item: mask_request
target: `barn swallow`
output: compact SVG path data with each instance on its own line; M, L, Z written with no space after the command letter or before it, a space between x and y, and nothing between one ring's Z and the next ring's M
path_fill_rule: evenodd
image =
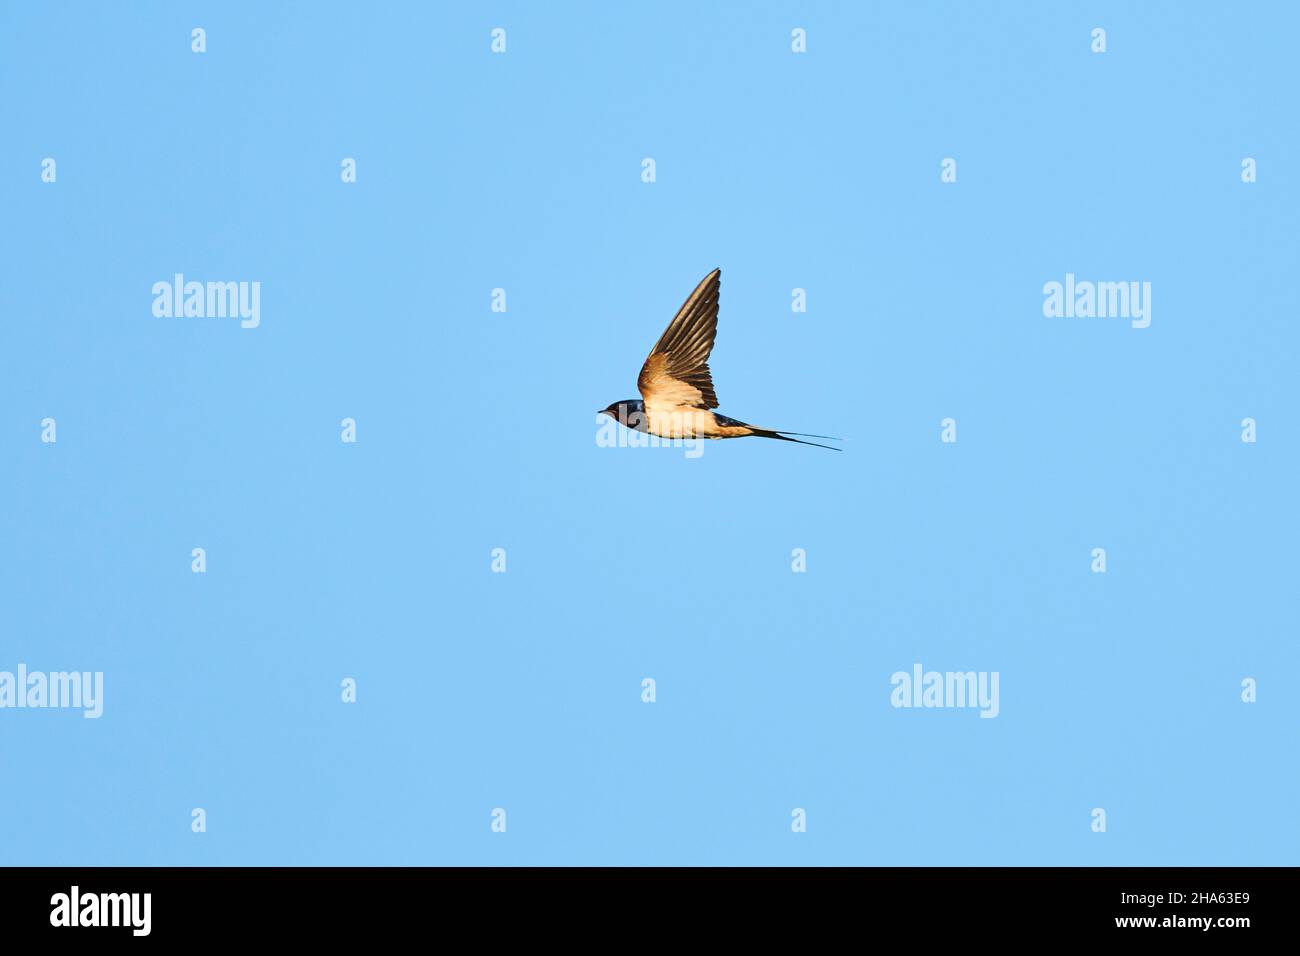
M712 412L719 405L707 362L715 342L719 307L720 269L715 269L699 283L652 349L639 374L638 387L643 399L616 402L597 413L609 416L629 428L664 438L722 439L752 436L789 441L837 451L841 449L789 436L795 435L840 441L835 437L761 428Z

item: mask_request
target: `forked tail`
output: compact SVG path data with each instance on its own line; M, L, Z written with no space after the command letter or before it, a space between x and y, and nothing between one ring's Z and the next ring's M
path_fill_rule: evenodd
M754 436L793 442L836 451L842 451L843 449L836 447L813 442L804 441L799 438L789 436L797 435L803 437L814 437L843 442L842 438L804 433L785 432L749 426L753 431Z

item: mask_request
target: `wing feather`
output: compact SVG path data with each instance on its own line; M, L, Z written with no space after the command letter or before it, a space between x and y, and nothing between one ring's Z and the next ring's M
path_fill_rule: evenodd
M720 289L720 269L715 269L699 283L652 349L638 377L638 387L648 409L690 407L710 409L719 407L707 362L716 337Z

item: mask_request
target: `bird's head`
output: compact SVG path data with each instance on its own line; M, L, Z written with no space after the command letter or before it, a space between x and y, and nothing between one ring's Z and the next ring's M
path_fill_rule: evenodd
M628 419L629 413L634 407L634 403L629 400L622 400L613 403L598 412L598 414L608 416L620 422L624 422Z
M630 428L640 428L644 418L643 405L640 400L626 399L612 403L605 408L598 411L597 415L605 415Z

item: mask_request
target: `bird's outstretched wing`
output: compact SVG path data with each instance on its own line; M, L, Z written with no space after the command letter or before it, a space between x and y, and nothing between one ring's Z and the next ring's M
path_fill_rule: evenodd
M646 360L638 378L638 386L647 409L669 409L687 407L710 409L719 407L707 362L716 338L720 288L720 269L715 269L701 281L664 332Z

